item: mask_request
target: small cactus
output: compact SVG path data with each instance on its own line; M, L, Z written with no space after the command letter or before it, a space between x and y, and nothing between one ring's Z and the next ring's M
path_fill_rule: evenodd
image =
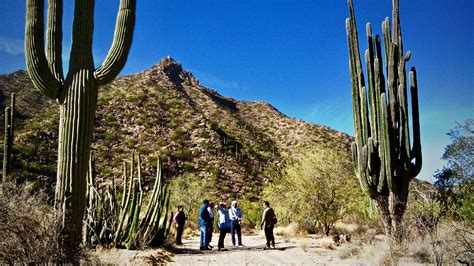
M5 123L4 134L3 161L2 178L0 181L5 181L11 171L12 167L12 149L14 137L14 125L15 103L15 93L11 93L11 100L10 107L5 107Z

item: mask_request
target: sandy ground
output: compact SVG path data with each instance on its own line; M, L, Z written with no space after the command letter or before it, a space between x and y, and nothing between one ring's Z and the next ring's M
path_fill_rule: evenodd
M138 251L119 250L115 249L98 251L94 253L98 262L102 263L123 264L147 264L164 263L172 265L257 265L274 264L319 265L377 265L378 258L361 258L349 255L351 250L355 249L359 245L357 241L349 243L344 243L339 246L335 246L330 238L323 238L315 236L285 238L280 236L276 236L276 249L264 250L265 244L265 238L262 234L249 236L243 236L243 241L244 247L233 247L230 239L230 235L226 235L225 244L227 251L217 251L217 244L218 234L214 234L211 244L215 248L210 251L199 251L199 237L197 236L183 240L183 246L176 246L172 245L165 250L161 249L153 249Z
M333 264L337 251L325 249L322 244L325 242L332 242L328 239L300 238L287 239L286 241L281 237L276 236L276 249L264 250L266 240L262 235L248 236L244 236L243 241L244 247L233 247L231 243L230 236L228 235L224 244L228 251L217 251L215 247L214 250L204 252L198 251L199 243L198 239L194 238L187 241L183 247L176 250L176 254L172 259L172 265L203 265L216 264L235 265L278 264L293 264L304 265ZM218 235L213 235L213 243L217 241Z

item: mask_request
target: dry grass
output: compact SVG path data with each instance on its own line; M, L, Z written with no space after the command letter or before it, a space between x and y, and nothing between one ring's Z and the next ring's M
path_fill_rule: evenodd
M357 257L360 253L362 249L362 247L358 246L360 247L354 247L350 248L341 254L340 257L343 260L350 259L348 258L353 258Z
M289 242L290 240L298 235L298 226L296 223L292 223L284 227L276 227L274 230L274 234L278 236L282 236L282 237L285 242Z
M194 229L190 227L185 227L184 231L183 232L182 238L185 239L191 239L191 238L196 236L199 235L199 231ZM170 234L174 235L174 229Z
M331 250L335 250L334 249L333 243L329 242L324 242L323 244L322 242L322 247L325 249Z
M60 224L59 220L55 218L55 214L52 208L46 205L45 196L40 193L32 195L30 190L27 186L17 187L9 183L5 183L0 185L0 258L1 264L52 262L62 261L61 250L58 244L60 239Z
M358 232L362 229L360 229L361 226L357 224L353 223L349 223L337 222L334 226L334 230L337 232L341 234L345 234L352 235L356 232Z
M308 239L304 238L299 241L299 246L304 252L308 252L310 245L310 243Z

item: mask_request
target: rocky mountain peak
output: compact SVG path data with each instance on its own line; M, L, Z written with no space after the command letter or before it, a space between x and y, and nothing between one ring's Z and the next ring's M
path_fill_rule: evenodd
M147 80L157 82L164 78L168 79L172 82L176 84L180 84L185 81L189 81L192 85L199 85L199 81L189 72L183 69L182 64L178 61L175 60L169 56L165 56L167 57L162 58L159 62L149 69L144 73Z
M160 70L164 72L164 74L171 78L172 80L180 78L180 74L184 71L183 70L181 63L175 60L169 56L165 57L159 61L155 67L159 68Z

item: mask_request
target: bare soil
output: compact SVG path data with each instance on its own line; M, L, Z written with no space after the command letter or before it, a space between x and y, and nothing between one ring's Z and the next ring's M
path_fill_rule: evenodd
M226 235L225 244L226 251L217 251L218 234L214 234L211 244L215 249L208 251L199 251L199 236L194 236L183 240L183 246L170 245L165 249L151 249L139 251L120 250L116 249L95 251L94 255L100 263L125 264L149 264L164 263L172 265L243 265L286 264L309 265L378 265L380 261L379 254L383 254L382 250L389 247L380 244L376 253L379 255L362 254L360 244L356 241L343 243L337 246L333 242L331 238L323 238L319 236L312 235L304 237L292 237L276 236L276 249L264 250L265 244L265 237L261 234L257 235L243 236L244 247L234 247L231 243L230 235Z

